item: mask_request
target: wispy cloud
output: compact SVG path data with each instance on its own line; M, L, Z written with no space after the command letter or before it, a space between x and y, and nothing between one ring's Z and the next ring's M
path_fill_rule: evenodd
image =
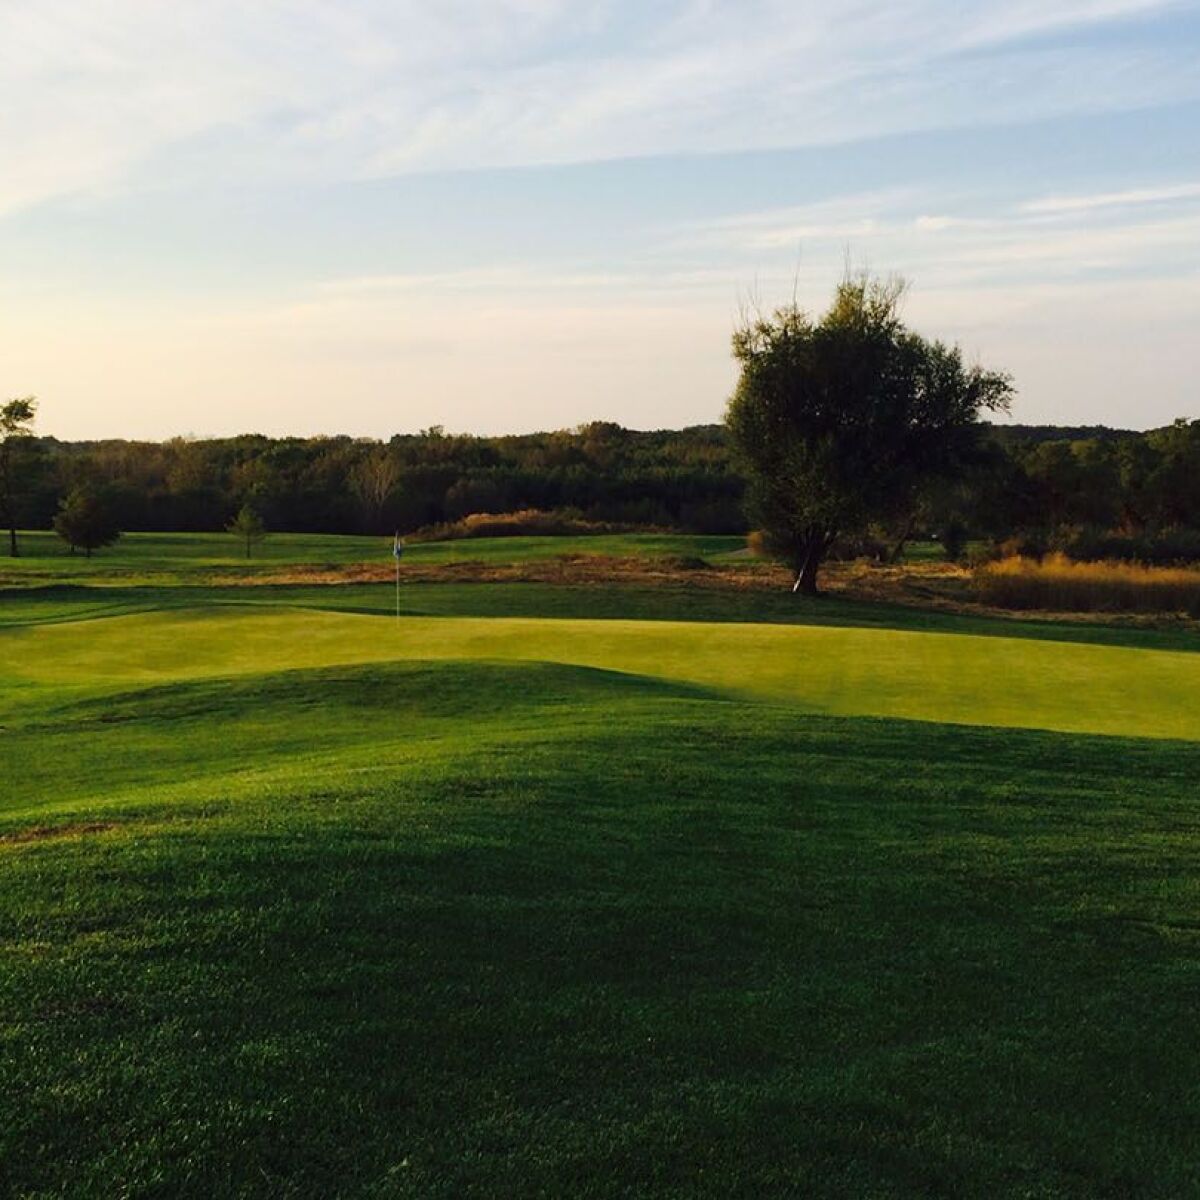
M999 207L985 197L963 198L957 211L932 209L933 196L914 190L849 194L806 206L738 215L688 227L680 236L680 246L718 248L749 263L766 252L786 248L828 271L845 255L917 275L923 284L937 286L1020 282L1039 283L1089 273L1135 271L1140 275L1200 273L1200 186L1189 183L1148 186L1088 195L1034 198Z
M676 231L668 243L685 248L734 248L752 250L795 249L807 243L845 243L877 236L889 227L896 212L913 203L919 194L913 188L880 190L840 195L817 202L733 215L711 220L691 222Z
M1035 43L1040 34L1069 28L1083 33L1113 20L1147 17L1170 7L1168 0L1005 0L966 9L951 0L907 0L835 7L817 0L678 0L648 8L631 0L337 0L172 0L109 0L102 4L44 0L35 5L0 5L0 143L5 147L0 212L58 195L227 175L242 183L268 178L338 180L417 170L540 163L818 143L957 122L1005 119L1100 107L1119 108L1200 94L1192 56L1168 44L1135 53L1081 41L1049 62ZM1005 54L1000 66L963 57L982 48Z
M565 292L604 293L674 293L716 286L733 289L743 281L734 268L708 269L665 269L658 263L646 263L641 269L611 270L565 270L553 267L501 266L458 271L370 275L326 278L310 285L313 295L327 301L353 300L385 296L407 296L427 294L480 294L521 295L527 298L553 296Z
M1187 183L1172 186L1139 188L1085 195L1051 196L1030 201L1022 206L1024 212L1043 214L1063 214L1087 212L1099 209L1156 205L1174 201L1200 199L1200 183Z

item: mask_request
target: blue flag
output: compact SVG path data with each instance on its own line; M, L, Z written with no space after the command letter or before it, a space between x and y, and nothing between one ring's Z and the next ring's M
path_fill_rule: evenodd
M396 559L401 559L403 552L403 546L397 530L397 532L394 537L393 550L393 554Z

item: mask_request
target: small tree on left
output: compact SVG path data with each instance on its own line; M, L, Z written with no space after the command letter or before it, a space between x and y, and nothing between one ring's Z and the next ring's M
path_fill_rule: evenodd
M0 407L0 504L3 508L3 520L9 531L9 555L16 558L19 553L17 534L17 499L22 462L22 452L32 437L33 422L36 414L36 399L31 396L9 400Z
M73 554L76 549L83 549L89 559L94 550L115 542L122 536L113 512L102 492L88 485L80 485L71 490L64 499L54 520L54 529L70 546Z
M226 527L227 531L235 535L244 545L246 558L250 558L254 547L266 537L266 527L257 510L250 503L245 503Z

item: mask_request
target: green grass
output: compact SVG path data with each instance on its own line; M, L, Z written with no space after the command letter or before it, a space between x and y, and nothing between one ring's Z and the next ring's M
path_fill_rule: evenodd
M775 611L776 599L674 590L431 585L404 592L419 616L390 620L383 588L249 589L251 605L223 607L202 587L32 590L0 594L0 1195L23 1197L159 1196L484 1197L498 1196L1173 1197L1195 1193L1200 1051L1193 1027L1200 976L1200 883L1194 870L1200 657L1148 641L1108 646L1041 636L1036 624L988 622L984 635L918 615L827 603Z
M153 582L160 584L195 582L201 576L276 570L294 565L325 566L391 561L391 538L311 534L271 534L247 557L233 535L200 533L132 533L88 559L81 554L72 555L58 536L44 530L22 533L20 558L0 558L0 585L63 583ZM569 537L480 538L410 545L405 551L405 563L430 564L459 562L518 563L571 554L614 556L688 555L702 557L731 553L745 545L742 537L662 534L624 534Z
M24 626L0 631L1 677L14 683L77 686L103 681L115 685L274 671L282 668L408 660L541 661L642 675L720 690L726 694L792 702L802 711L1152 737L1200 738L1200 657L1193 653L1034 640L863 628L661 621L416 617L399 620L332 612L227 607L169 611L97 621Z
M401 603L404 615L612 619L848 626L1076 642L1194 652L1200 645L1193 633L1168 620L1155 627L1061 620L1007 619L840 598L804 599L786 591L726 590L689 586L685 575L677 584L637 584L615 580L602 586L527 583L413 582L404 577L404 567L465 562L516 564L572 554L631 557L687 556L722 563L743 546L740 537L641 534L566 538L496 538L411 546L403 561ZM388 539L319 535L273 535L247 564L230 536L217 534L132 534L91 561L70 554L55 536L42 532L23 534L24 557L0 560L0 627L206 606L296 607L387 615L395 610L392 584L264 584L234 588L226 585L240 576L278 573L290 567L338 567L362 562L391 563ZM929 558L937 543L914 543L909 557Z
M1200 644L1194 633L1169 620L1158 627L1085 621L1003 618L825 596L814 600L792 595L787 589L742 591L675 584L587 584L415 582L405 579L401 588L401 611L404 616L520 617L566 619L788 624L873 628L1085 643L1196 652ZM395 610L395 591L390 584L213 586L178 584L167 585L91 586L71 584L0 589L0 628L199 607L272 609L291 608L391 616Z

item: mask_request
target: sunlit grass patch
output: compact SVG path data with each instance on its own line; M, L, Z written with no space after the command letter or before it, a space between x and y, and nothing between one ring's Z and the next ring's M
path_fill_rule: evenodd
M288 670L406 661L545 662L651 677L815 712L1200 740L1200 660L1195 653L1007 637L955 635L874 628L652 620L503 617L402 616L400 620L338 612L224 605L119 616L100 621L23 626L0 630L0 680L74 688L145 685Z

